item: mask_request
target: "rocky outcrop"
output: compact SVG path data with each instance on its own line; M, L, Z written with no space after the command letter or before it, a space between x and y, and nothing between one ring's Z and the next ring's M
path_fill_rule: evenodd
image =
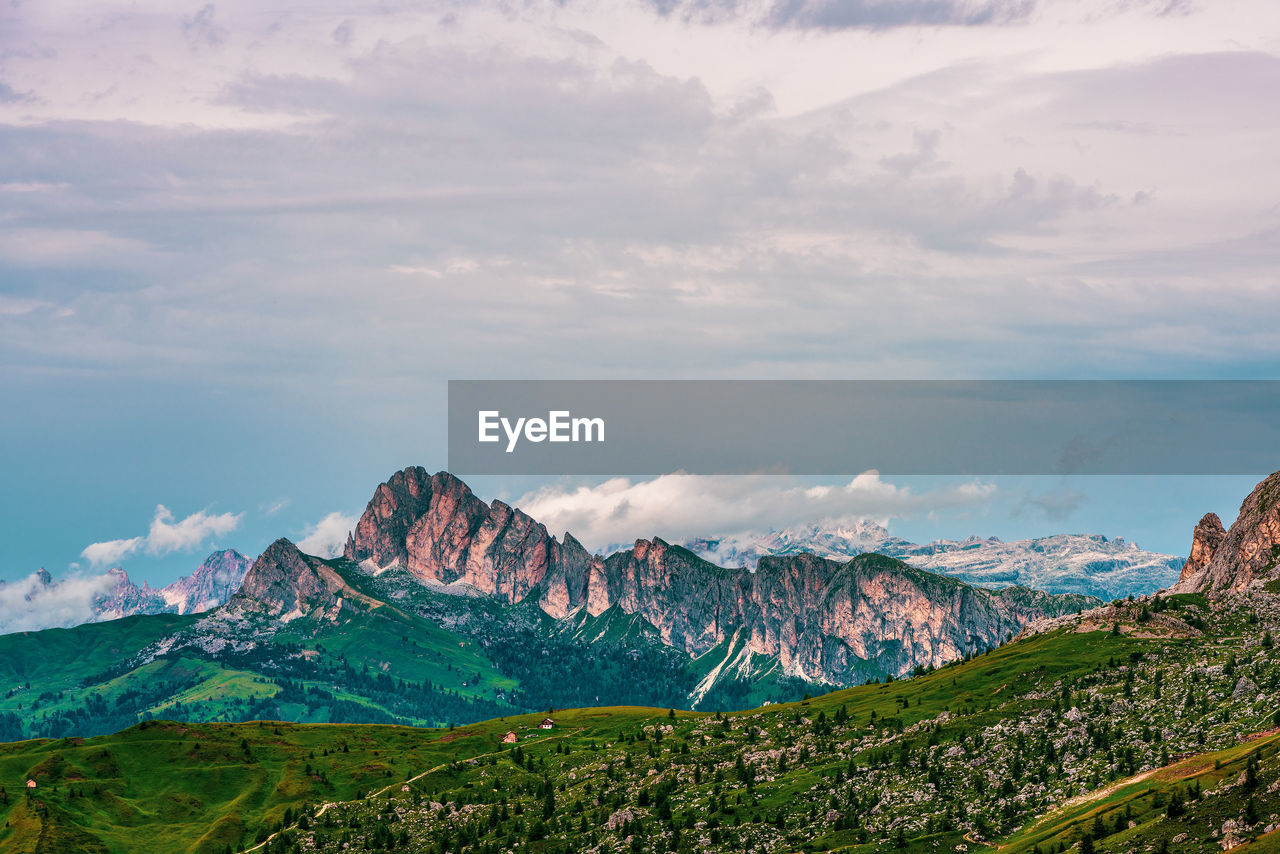
M411 467L398 472L377 488L355 530L349 535L345 551L346 558L357 560L371 558L380 566L387 566L397 561L407 566L407 536L412 526L428 511L433 493L431 476L421 467Z
M744 636L752 653L777 657L790 674L839 685L872 667L898 676L917 665L939 665L1003 641L1030 620L1097 603L1089 598L984 590L871 553L840 562L806 554L761 558L754 572L720 567L662 539L643 540L604 559L591 555L570 534L558 541L539 523L499 500L487 505L454 476L415 468L399 472L378 488L347 543L346 558L385 567L397 563L425 582L464 584L511 603L531 598L547 613L559 619L583 609L594 617L612 608L644 617L670 645L697 656L735 635Z
M1055 593L1077 593L1107 600L1148 594L1174 583L1185 561L1182 557L1145 551L1124 539L1095 534L1061 534L1032 539L1005 542L995 537L939 540L920 545L895 536L882 526L863 521L852 524L814 524L761 533L740 534L730 537L688 539L681 544L705 559L722 566L754 568L760 556L810 553L841 561L869 551L895 557L915 567L960 579L972 585L996 589L1014 585Z
M1194 530L1190 555L1180 571L1179 582L1185 581L1201 572L1208 566L1217 550L1226 536L1226 532L1217 513L1208 513L1199 521Z
M1212 596L1245 588L1257 581L1269 580L1277 576L1277 564L1280 559L1280 471L1261 481L1243 502L1237 519L1225 533L1221 533L1221 522L1211 513L1196 526L1191 556L1179 582L1171 589L1175 592L1201 592Z
M107 574L115 580L109 590L94 600L95 621L115 619L132 615L167 613L186 614L203 612L225 604L239 588L251 562L236 550L227 549L210 554L193 573L161 588L152 588L145 581L141 588L131 581L126 571L118 567L108 570Z

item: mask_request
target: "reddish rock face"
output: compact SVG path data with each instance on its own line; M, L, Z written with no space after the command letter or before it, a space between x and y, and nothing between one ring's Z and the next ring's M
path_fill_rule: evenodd
M406 538L412 525L429 508L432 491L431 477L422 467L411 467L396 473L376 490L345 549L345 557L355 560L372 559L382 567L398 561L403 565L407 564Z
M1174 592L1201 592L1212 595L1242 589L1257 581L1275 577L1280 559L1280 471L1260 482L1243 502L1237 519L1225 533L1221 533L1221 522L1212 514L1207 515L1195 529L1191 555Z
M752 653L778 657L789 673L833 683L866 660L899 675L917 664L940 666L978 648L998 643L1030 620L1045 615L1048 601L1008 598L871 554L842 563L807 554L762 558L755 572L721 568L658 538L636 541L633 548L602 559L591 555L572 535L557 541L541 524L499 500L486 505L453 475L410 468L396 474L378 488L348 542L345 557L388 565L396 562L419 578L445 583L464 582L512 604L532 596L544 612L559 619L583 607L594 616L613 608L641 616L656 628L666 643L698 656L737 634Z
M376 490L346 547L345 556L354 560L371 559L381 567L396 562L418 577L443 583L463 582L512 603L520 601L541 585L540 601L547 612L559 618L577 608L584 601L590 554L568 534L562 544L525 513L497 500L490 505L477 498L464 483L445 471L430 477L421 467L398 472Z
M1207 513L1194 528L1190 554L1180 573L1179 582L1183 582L1205 569L1226 536L1226 532L1219 517L1214 513Z

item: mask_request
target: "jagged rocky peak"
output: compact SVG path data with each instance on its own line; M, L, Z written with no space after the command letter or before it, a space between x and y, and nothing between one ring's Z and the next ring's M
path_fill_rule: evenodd
M160 613L168 610L159 592L154 590L145 582L141 588L131 581L126 571L119 566L107 570L106 576L112 580L110 588L94 597L93 604L96 620L115 619L136 614Z
M1210 513L1195 528L1191 557L1178 584L1173 588L1175 592L1203 592L1211 595L1243 589L1258 581L1275 577L1280 559L1280 471L1260 482L1243 501L1237 518L1228 530L1220 535L1222 522Z
M231 601L238 607L261 611L273 616L309 614L338 607L345 585L339 576L318 559L304 554L288 538L280 538L270 545L256 560L245 576L239 591Z
M1203 570L1207 567L1226 536L1226 530L1217 514L1211 512L1204 515L1194 529L1190 554L1180 573L1179 582L1184 581Z
M568 538L561 544L539 523L518 509L498 500L489 505L474 495L467 485L446 471L430 475L420 466L399 471L377 488L343 551L348 560L370 560L382 567L396 563L422 579L446 584L463 583L511 602L520 601L540 585L554 591L548 600L547 612L559 616L578 606L585 594L587 565L590 557L577 541Z
M433 490L433 479L422 467L414 466L397 472L377 488L355 530L349 536L344 555L349 559L360 560L371 558L381 565L387 565L398 559L407 563L405 540L411 526L429 508Z
M252 562L234 549L225 549L210 554L191 575L181 578L160 590L167 606L180 614L196 613L208 610L224 603L238 590Z

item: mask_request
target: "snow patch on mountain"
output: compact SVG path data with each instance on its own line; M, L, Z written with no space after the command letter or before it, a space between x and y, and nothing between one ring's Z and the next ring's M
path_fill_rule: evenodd
M842 561L867 552L880 552L922 569L954 577L979 586L998 588L1016 584L1053 593L1078 593L1108 599L1150 593L1176 582L1184 557L1144 551L1135 543L1098 534L1063 534L1012 542L972 536L962 540L940 540L920 545L895 536L878 523L865 521L835 525L808 525L768 532L686 540L682 545L707 560L725 566L753 569L761 556L807 552Z

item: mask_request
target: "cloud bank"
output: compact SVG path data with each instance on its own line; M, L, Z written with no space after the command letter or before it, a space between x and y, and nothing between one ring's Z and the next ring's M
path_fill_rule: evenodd
M294 397L338 384L350 408L392 410L385 389L399 383L465 375L579 376L936 377L1220 375L1275 361L1280 345L1267 320L1278 310L1280 183L1272 163L1280 138L1280 56L1259 22L1276 18L1274 3L1198 4L973 0L714 2L355 3L340 16L310 5L271 11L237 0L177 9L155 1L138 4L90 3L83 34L37 3L6 11L29 50L10 50L4 80L31 98L0 102L7 232L23 238L0 242L0 265L16 288L0 315L0 357L20 377L102 370L123 378L174 377L241 388L273 383ZM669 332L657 348L647 330Z
M210 514L203 511L198 511L176 522L171 511L163 505L158 504L149 531L144 536L93 543L83 549L81 555L95 567L119 562L126 557L142 550L153 556L161 556L177 551L191 551L203 544L208 539L226 534L236 529L245 514L241 513Z
M656 535L673 542L696 536L719 536L776 529L800 524L871 520L884 525L894 518L915 517L948 510L979 510L989 506L995 495L995 486L976 481L919 493L883 480L876 472L867 472L839 485L804 485L782 476L705 476L673 474L642 481L616 477L598 485L569 488L552 485L530 492L514 504L554 532L569 531L589 548L598 549Z
M116 583L116 578L108 574L94 575L73 575L46 586L36 572L28 576L8 583L0 582L0 634L24 631L36 631L51 627L70 627L88 622L95 617L93 605L95 597L108 593Z

